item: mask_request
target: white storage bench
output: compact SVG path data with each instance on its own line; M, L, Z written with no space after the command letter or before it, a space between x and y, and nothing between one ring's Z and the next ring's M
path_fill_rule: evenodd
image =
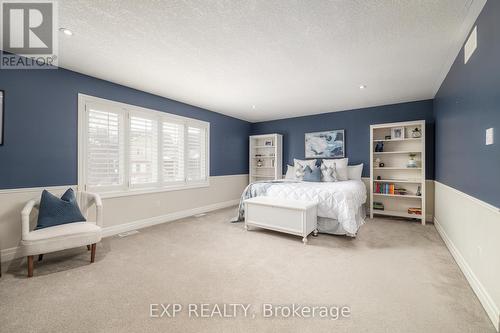
M302 240L306 245L308 236L312 231L316 236L317 232L317 204L314 202L291 200L269 197L255 197L244 201L245 205L245 229L248 230L248 226L254 226L295 235L302 236Z

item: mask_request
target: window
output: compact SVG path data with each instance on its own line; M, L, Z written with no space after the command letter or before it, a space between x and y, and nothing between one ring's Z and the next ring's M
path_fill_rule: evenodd
M87 179L89 184L99 184L102 188L117 186L123 185L124 167L123 120L123 115L119 113L111 111L107 111L97 105L90 105L87 114L87 125L88 137L86 153L87 169Z
M208 186L209 166L209 123L197 120L101 99L89 96L79 95L79 186L87 190L105 193L135 193L203 186Z
M205 163L206 147L205 136L206 138L206 133L204 129L195 127L188 126L187 145L187 150L188 154L187 159L187 180L200 180L206 177Z
M170 122L162 122L162 166L163 180L166 182L181 182L185 180L184 173L184 125L182 124Z
M153 119L148 119L143 117L131 116L130 119L129 145L130 175L130 181L131 185L150 184L158 183L158 122Z

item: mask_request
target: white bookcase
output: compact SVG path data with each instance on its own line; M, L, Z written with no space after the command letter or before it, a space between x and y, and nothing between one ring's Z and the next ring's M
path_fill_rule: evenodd
M252 182L264 180L282 179L282 135L278 134L268 134L266 135L258 135L250 136L249 141L249 181Z
M405 122L370 125L370 158L371 162L370 171L370 216L380 215L419 219L423 225L426 219L425 204L426 200L425 175L425 121L411 121ZM421 214L409 214L410 207L420 209ZM374 209L374 202L383 204L383 210ZM383 151L376 152L377 144L383 144ZM398 137L393 136L393 130L402 134ZM415 164L409 162L411 153ZM416 128L420 133L420 137L414 133ZM394 191L389 190L392 184L394 187ZM383 166L378 163L379 158Z

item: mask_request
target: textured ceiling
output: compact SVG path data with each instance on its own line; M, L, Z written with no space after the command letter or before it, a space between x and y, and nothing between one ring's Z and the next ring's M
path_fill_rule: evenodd
M457 53L467 31L463 28L473 0L364 0L327 1L311 0L263 0L241 1L206 0L166 1L155 0L79 1L59 1L59 26L70 28L75 34L71 37L60 35L60 66L69 69L250 121L259 121L424 99L433 98L443 78L443 72ZM359 90L360 83L367 85L367 89Z

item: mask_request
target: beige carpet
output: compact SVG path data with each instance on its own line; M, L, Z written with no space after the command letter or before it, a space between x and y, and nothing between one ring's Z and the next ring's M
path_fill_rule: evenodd
M235 208L214 212L202 218L190 218L141 230L139 234L123 238L108 238L98 245L96 263L89 265L89 252L83 248L46 255L42 263L35 265L35 277L27 280L25 262L18 260L11 263L0 281L0 332L6 332L263 332L495 332L479 302L432 225L425 226L401 220L375 219L362 227L357 239L324 235L314 238L304 247L299 238L267 231L244 231L243 224L226 223L236 212ZM150 303L219 303L250 303L256 316L220 319L188 318L187 309L174 318L149 318ZM313 318L261 318L262 303L349 306L352 312L351 317L337 320Z

